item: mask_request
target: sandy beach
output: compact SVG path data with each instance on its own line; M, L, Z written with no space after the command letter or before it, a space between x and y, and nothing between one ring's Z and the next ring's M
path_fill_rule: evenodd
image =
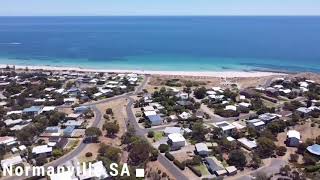
M112 73L110 72L117 73L132 73L141 74L162 75L166 75L187 76L198 76L219 77L224 77L228 78L237 77L261 77L275 75L288 75L284 73L271 72L249 71L251 72L245 71L162 71L140 70L128 70L106 69L91 69L87 68L71 67L48 66L29 66L0 64L0 68L4 68L8 66L12 67L13 65L17 69L24 69L28 68L30 70L37 70L58 71L66 71L87 72L101 72Z

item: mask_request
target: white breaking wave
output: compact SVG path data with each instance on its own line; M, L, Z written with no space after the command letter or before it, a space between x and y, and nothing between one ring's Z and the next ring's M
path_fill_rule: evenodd
M11 42L9 43L0 43L1 44L14 45L19 45L23 43L15 42Z

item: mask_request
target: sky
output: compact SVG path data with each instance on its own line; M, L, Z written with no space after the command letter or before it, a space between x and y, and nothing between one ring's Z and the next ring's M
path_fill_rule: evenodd
M142 15L168 16L169 15L320 15L320 0L0 0L0 16L119 16Z

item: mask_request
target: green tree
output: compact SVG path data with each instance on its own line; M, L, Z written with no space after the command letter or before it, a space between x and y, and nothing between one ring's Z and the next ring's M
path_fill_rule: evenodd
M258 137L257 143L257 147L256 151L259 156L263 158L265 158L269 157L274 154L274 150L276 149L276 145L275 145L273 140L265 137L260 137L259 139Z
M199 87L201 88L196 88L194 91L194 96L198 99L203 99L206 95L206 88L204 87Z
M103 129L107 131L107 135L110 137L119 132L120 128L119 124L115 121L116 122L109 122L107 120L103 126Z
M279 156L284 156L286 154L287 148L283 146L280 146L276 148L276 154Z
M158 148L161 153L163 153L168 152L170 147L168 146L170 145L164 144L160 144Z
M134 166L138 166L147 163L148 159L149 159L149 155L151 151L151 148L148 142L140 138L139 138L132 143L129 148L129 164L133 165Z
M113 162L119 162L120 160L120 156L121 150L118 148L108 145L107 145L103 143L101 143L98 151L100 156L102 156L108 159Z
M85 135L88 137L98 137L102 135L102 133L100 129L96 127L90 127L85 130Z
M193 124L192 129L191 138L196 141L199 142L201 142L205 140L205 136L208 132L208 131L204 126L202 122L197 122Z
M113 115L113 111L112 108L107 108L106 110L106 114L111 115Z
M52 155L56 158L63 156L63 150L59 148L58 149L54 149L52 152Z
M234 150L232 151L231 151L229 155L228 164L233 165L239 168L239 167L242 168L246 166L247 162L246 157L242 151L240 150Z

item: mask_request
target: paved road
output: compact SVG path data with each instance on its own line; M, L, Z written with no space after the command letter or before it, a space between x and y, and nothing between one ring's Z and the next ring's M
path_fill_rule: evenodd
M134 128L136 132L136 136L137 135L141 137L146 138L145 135L149 130L141 128L140 127L138 123L132 110L132 106L134 102L134 99L130 97L128 97L128 100L129 102L126 108L127 113L128 117L128 124ZM159 154L158 158L158 162L164 167L173 175L175 179L180 180L188 180L188 178L182 173L180 169L179 169L170 161L162 154Z

